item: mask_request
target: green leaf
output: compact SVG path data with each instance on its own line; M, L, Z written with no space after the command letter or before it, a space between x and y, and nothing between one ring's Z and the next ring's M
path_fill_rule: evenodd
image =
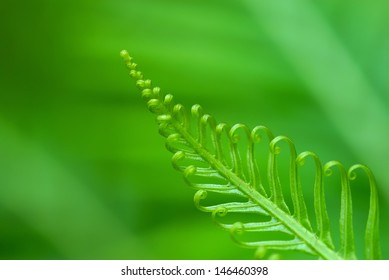
M194 203L202 211L212 213L212 219L224 229L229 231L235 241L246 247L254 247L262 254L264 249L279 250L298 250L314 255L322 259L355 259L356 255L352 217L352 207L350 181L356 178L355 169L362 169L367 174L370 184L370 206L365 236L365 257L369 259L380 259L378 231L378 202L376 185L372 172L365 165L354 165L347 171L339 161L330 161L323 167L317 155L311 152L304 152L298 155L292 141L284 136L274 137L270 130L263 126L258 126L251 130L243 124L236 124L231 127L223 123L217 123L212 116L205 114L199 105L193 105L190 115L182 104L174 104L172 95L163 95L158 87L152 87L150 80L145 80L126 50L121 53L131 76L135 79L149 110L156 115L160 133L166 138L166 148L174 154L172 158L173 167L182 173L186 182L197 191L194 197ZM323 180L324 175L331 175L333 166L338 167L340 173L341 201L339 218L340 232L340 248L336 249L332 241L329 217L326 207ZM300 181L300 172L306 158L312 158L315 162L314 207L316 219L316 229L312 229ZM289 149L289 180L292 211L288 205L280 181L278 160L283 142L287 144ZM269 158L263 163L257 153L261 144L266 146ZM272 233L271 238L257 237L264 233ZM267 173L267 184L259 175Z

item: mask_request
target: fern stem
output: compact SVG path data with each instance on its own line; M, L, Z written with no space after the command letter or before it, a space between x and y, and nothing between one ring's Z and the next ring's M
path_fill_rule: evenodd
M151 87L151 80L143 80L143 74L136 70L137 65L132 60L127 51L122 51L121 54L132 77L140 88L149 110L157 116L159 131L166 139L166 148L173 153L173 167L183 173L185 182L198 190L194 196L195 204L201 211L212 212L212 218L216 221L217 216L221 217L229 213L253 213L269 217L270 220L263 222L253 222L219 223L224 229L228 229L236 241L244 246L284 250L299 250L314 254L323 259L356 259L352 218L352 206L350 181L356 178L354 170L360 168L367 174L370 186L370 205L365 234L365 256L369 259L379 259L381 255L378 234L378 200L377 189L372 171L363 165L353 165L347 173L342 164L337 161L329 161L323 168L317 155L311 152L304 152L297 156L294 144L289 138L282 136L274 138L270 130L262 126L257 126L251 131L244 124L236 124L231 128L225 124L217 124L213 117L203 113L200 105L194 105L191 110L192 116L197 120L197 138L190 130L191 119L181 104L174 104L172 94L162 95L158 87ZM335 252L331 236L329 218L326 208L323 183L323 173L328 176L332 174L333 165L339 168L341 184L340 227L340 253ZM314 158L316 169L316 174L314 186L314 204L318 234L313 232L309 219L301 185L298 164L303 165L307 156ZM289 145L290 157L290 190L293 206L293 216L290 212L284 198L278 174L277 158L281 148L276 145L283 140ZM267 169L269 181L270 196L268 197L261 181L259 167L255 157L255 143L260 141L259 131L266 132L269 145L269 156ZM288 240L264 240L249 242L237 240L234 232L255 232L268 231L286 233L293 238ZM208 191L221 194L231 194L245 199L209 206L202 206L200 201L206 198ZM238 144L240 136L237 132L240 128L244 131L247 139L246 160L242 160ZM224 151L221 138L222 134L226 136L230 146L228 152ZM204 183L190 180L192 176L209 180ZM184 159L192 164L181 165L177 162ZM229 152L229 159L225 156Z

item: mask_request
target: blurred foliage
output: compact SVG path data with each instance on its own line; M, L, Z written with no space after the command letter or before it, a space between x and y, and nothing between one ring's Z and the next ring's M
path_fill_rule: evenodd
M127 48L140 64L143 72L166 91L173 93L180 102L188 106L198 102L219 121L230 123L243 122L252 127L258 124L266 125L275 133L289 136L296 144L298 151L313 150L325 161L337 159L348 165L357 162L368 164L376 175L381 195L381 233L384 258L389 259L389 220L387 216L389 205L389 81L388 77L389 57L389 4L384 0L362 1L269 1L198 0L62 1L17 1L3 0L0 5L1 62L0 67L0 259L251 259L255 252L239 248L230 240L229 235L212 224L210 217L196 210L192 203L193 193L171 167L169 153L165 151L162 137L158 137L153 117L148 113L119 56L120 49ZM363 230L367 191L358 185L354 193L356 230ZM335 194L328 197L329 209L338 205L337 194L328 181L327 188ZM299 255L285 254L282 258L299 258Z

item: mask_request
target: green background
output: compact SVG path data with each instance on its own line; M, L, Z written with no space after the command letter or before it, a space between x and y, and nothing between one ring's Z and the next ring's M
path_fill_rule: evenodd
M269 126L275 135L286 135L294 141L298 152L309 150L316 152L324 162L337 158L347 166L359 162L369 165L376 175L381 197L381 232L383 257L389 259L389 223L387 219L389 196L389 4L383 0L364 1L306 0L287 1L275 0L202 0L56 1L43 0L23 1L2 0L0 6L0 231L0 259L252 259L255 251L238 247L226 233L213 224L209 215L199 212L193 205L193 192L171 166L171 154L164 149L164 139L158 135L154 118L147 110L119 55L121 49L126 48L140 65L142 71L166 92L174 94L177 100L186 106L199 103L220 122ZM367 188L353 188L356 230L361 233L366 214ZM329 195L328 204L331 209L339 203L335 195ZM299 254L284 254L281 258L301 258Z

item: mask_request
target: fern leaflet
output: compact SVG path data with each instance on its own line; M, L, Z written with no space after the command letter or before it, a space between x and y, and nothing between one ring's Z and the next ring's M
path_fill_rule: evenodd
M270 130L263 126L258 126L251 130L243 124L236 124L231 127L223 123L217 123L212 116L205 114L199 104L191 107L191 117L182 105L174 103L172 94L162 95L159 87L152 87L151 81L144 78L127 51L122 51L121 55L125 62L131 76L135 79L149 110L156 115L160 133L166 138L166 148L173 153L172 161L174 168L182 173L186 182L197 190L194 199L195 204L200 210L212 213L212 218L223 228L230 232L234 240L244 246L262 249L281 250L298 250L314 255L322 259L356 259L356 253L352 217L352 206L350 181L356 179L356 169L366 172L370 186L370 204L365 233L365 259L381 259L378 234L378 200L377 189L374 177L369 168L360 164L354 165L347 171L339 161L331 161L322 166L318 156L311 152L304 152L297 155L293 142L285 136L274 137ZM340 231L340 246L336 250L331 236L329 216L326 207L323 180L325 176L330 176L336 167L340 173L341 196L339 225ZM308 158L312 159L315 165L314 200L314 209L316 220L316 230L312 227L300 182L301 167ZM281 186L277 161L281 150L280 146L283 141L288 145L290 157L289 168L289 182L293 213L285 200L283 190ZM283 234L286 238L275 237L270 240L242 239L238 234L262 233L264 232ZM259 162L256 150L262 141L268 146L268 160L266 164ZM236 214L249 217L255 215L262 219L245 221L226 221L223 217ZM214 194L228 201L204 205L205 200L209 194ZM262 166L266 166L267 185L260 175ZM242 158L242 151L247 156Z

